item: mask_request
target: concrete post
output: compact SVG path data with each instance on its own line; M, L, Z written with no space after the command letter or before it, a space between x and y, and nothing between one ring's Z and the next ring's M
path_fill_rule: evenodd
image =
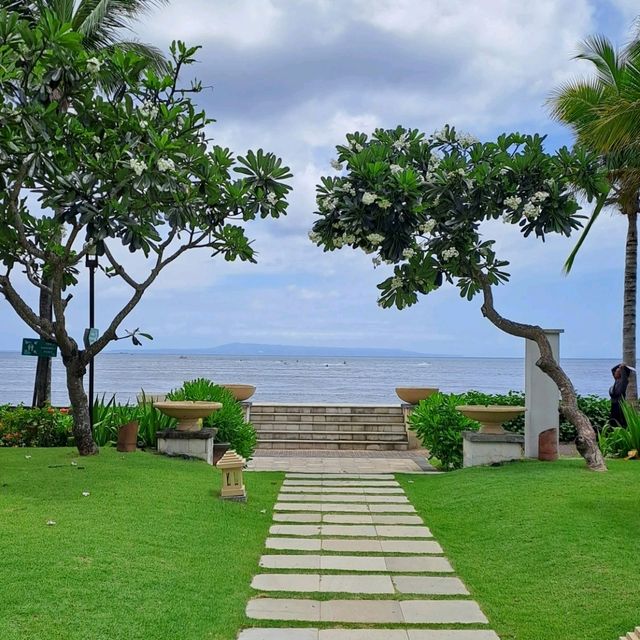
M525 457L532 458L538 458L538 442L539 434L549 428L554 428L559 436L559 391L555 383L535 365L540 357L540 352L536 342L526 339L525 354ZM555 359L559 361L559 349L560 335L564 331L557 329L547 329L545 333L549 341Z

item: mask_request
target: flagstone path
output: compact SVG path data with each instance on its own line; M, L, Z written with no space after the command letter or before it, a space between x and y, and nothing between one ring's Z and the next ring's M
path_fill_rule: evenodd
M257 625L241 632L237 640L500 640L489 627L487 619L460 579L453 575L453 569L392 474L372 474L288 473L275 506L274 520L260 564L262 572L254 577L252 584L257 593L248 603L246 613Z

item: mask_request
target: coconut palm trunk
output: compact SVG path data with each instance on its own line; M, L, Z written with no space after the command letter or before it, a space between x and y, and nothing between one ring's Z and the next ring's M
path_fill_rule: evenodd
M625 249L625 262L623 306L623 362L635 368L636 364L636 317L637 295L637 246L638 242L637 233L637 201L626 213L628 224ZM637 376L632 372L630 376L627 391L627 400L637 406Z

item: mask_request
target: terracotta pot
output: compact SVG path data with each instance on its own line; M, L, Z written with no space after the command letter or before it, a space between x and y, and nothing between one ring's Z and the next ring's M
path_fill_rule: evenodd
M139 428L138 421L133 421L120 426L118 430L117 451L122 452L132 452L136 451L137 445L138 426Z
M224 455L229 448L231 443L225 442L214 442L213 449L213 465L215 466L217 463Z
M558 459L557 428L550 428L539 433L538 442L538 459L542 461L554 461Z

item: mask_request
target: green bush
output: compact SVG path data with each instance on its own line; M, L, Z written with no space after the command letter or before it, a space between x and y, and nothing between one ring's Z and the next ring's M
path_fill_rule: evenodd
M251 458L255 450L257 442L255 430L251 424L245 420L242 406L226 388L219 386L207 379L201 378L192 381L186 382L178 389L172 391L167 395L167 399L172 400L207 401L220 402L223 407L204 419L204 426L218 429L215 442L228 442L233 450L247 459Z
M626 427L618 427L605 426L599 437L599 444L603 454L607 456L617 457L640 458L640 414L629 404L623 401L622 409L627 425Z
M460 395L437 393L418 403L410 417L410 424L425 448L429 449L430 459L436 459L443 470L459 469L462 465L462 431L479 429L479 423L466 417L456 409L457 405L466 404L465 395Z
M50 407L40 408L32 408L21 406L13 407L7 405L0 407L0 446L19 447L45 447L68 446L72 437L72 417L67 409L58 409Z

